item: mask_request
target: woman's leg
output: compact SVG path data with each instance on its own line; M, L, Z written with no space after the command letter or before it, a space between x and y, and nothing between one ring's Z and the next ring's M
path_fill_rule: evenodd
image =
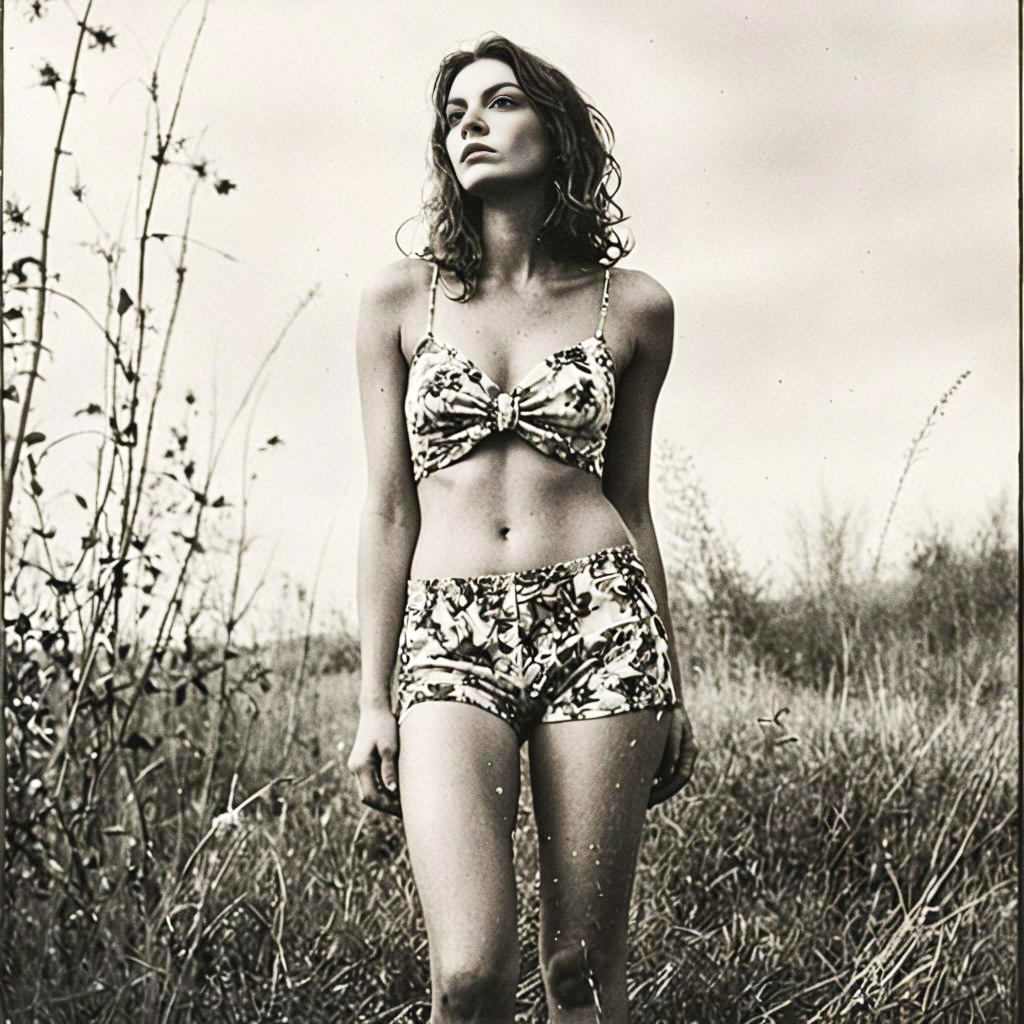
M450 701L427 701L413 707L400 725L399 788L408 849L429 938L432 988L432 1024L469 1021L490 1024L512 1024L519 967L512 834L516 821L519 791L519 746L512 727L496 715L476 707Z
M530 774L539 843L541 918L540 923L540 957L552 1024L582 1024L599 1020L604 1024L627 1024L626 989L627 921L635 867L652 779L662 753L669 724L669 714L648 709L581 721L553 722L537 726L530 741Z

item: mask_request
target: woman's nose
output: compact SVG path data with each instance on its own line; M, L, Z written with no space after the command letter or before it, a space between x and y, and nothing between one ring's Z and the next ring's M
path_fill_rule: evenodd
M478 116L471 117L467 112L460 123L462 137L465 138L470 134L471 130L473 134L480 134L488 132L485 122Z

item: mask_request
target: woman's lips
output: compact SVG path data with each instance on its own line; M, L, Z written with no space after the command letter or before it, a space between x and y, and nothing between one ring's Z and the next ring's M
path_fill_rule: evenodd
M494 155L494 150L489 147L485 147L479 144L471 148L467 147L467 151L464 151L461 161L465 162L475 156L482 155Z

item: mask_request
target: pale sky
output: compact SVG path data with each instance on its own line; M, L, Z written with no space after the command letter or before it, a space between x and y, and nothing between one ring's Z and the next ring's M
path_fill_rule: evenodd
M996 0L671 2L376 3L329 0L212 0L176 131L216 173L238 184L228 197L203 191L191 234L211 249L193 247L163 410L176 423L189 387L208 411L215 377L221 427L267 347L308 287L321 286L272 366L256 419L254 438L280 435L285 445L260 455L254 500L255 562L309 583L332 521L322 601L351 607L358 516L365 478L353 344L358 295L368 274L398 256L395 228L419 208L430 122L429 89L440 57L493 29L562 67L610 120L625 181L618 196L637 246L625 263L658 277L676 300L676 346L655 429L691 454L715 518L750 570L779 576L793 560L793 522L816 519L823 504L856 509L873 550L908 446L934 404L962 371L971 370L908 479L886 549L894 560L930 522L968 531L1002 490L1015 500L1018 427L1016 11ZM102 236L92 216L67 190L79 174L92 212L105 230L134 238L132 197L147 103L142 85L180 5L176 0L96 0L90 22L115 32L115 49L86 50L79 75L86 101L73 110L55 217L62 284L102 315L104 270L87 245ZM5 261L35 251L62 97L34 85L45 60L66 76L82 4L50 0L47 18L30 23L25 2L6 5L6 197L29 207L30 230L5 239ZM100 394L102 345L80 314L59 302L33 426L55 437L74 423L68 414ZM202 8L193 0L178 21L161 62L162 117L167 118L188 41ZM154 230L178 233L190 176L176 170L158 202ZM73 440L50 453L49 473L64 473L70 490L52 506L68 505L90 448ZM170 257L153 260L147 295L159 324L167 318L172 280ZM241 469L236 445L214 491L237 495ZM134 244L129 245L121 284L134 291Z

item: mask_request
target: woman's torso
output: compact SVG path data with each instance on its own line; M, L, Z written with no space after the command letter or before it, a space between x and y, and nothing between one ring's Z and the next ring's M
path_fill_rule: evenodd
M476 443L468 453L419 480L420 529L409 572L412 577L469 576L505 572L562 561L631 540L621 517L603 492L600 475L545 454L512 431L495 432ZM412 361L431 326L431 339L458 352L453 359L476 367L506 393L529 374L537 379L547 357L594 338L599 322L605 274L603 268L575 273L548 283L539 282L523 296L482 279L469 303L450 301L439 283L432 321L428 309L433 266L424 262L418 272L423 286L415 288L402 318L402 349L407 363ZM619 378L631 357L628 339L617 334L623 295L616 296L616 273L609 280L608 308L600 343L611 359L611 371Z

